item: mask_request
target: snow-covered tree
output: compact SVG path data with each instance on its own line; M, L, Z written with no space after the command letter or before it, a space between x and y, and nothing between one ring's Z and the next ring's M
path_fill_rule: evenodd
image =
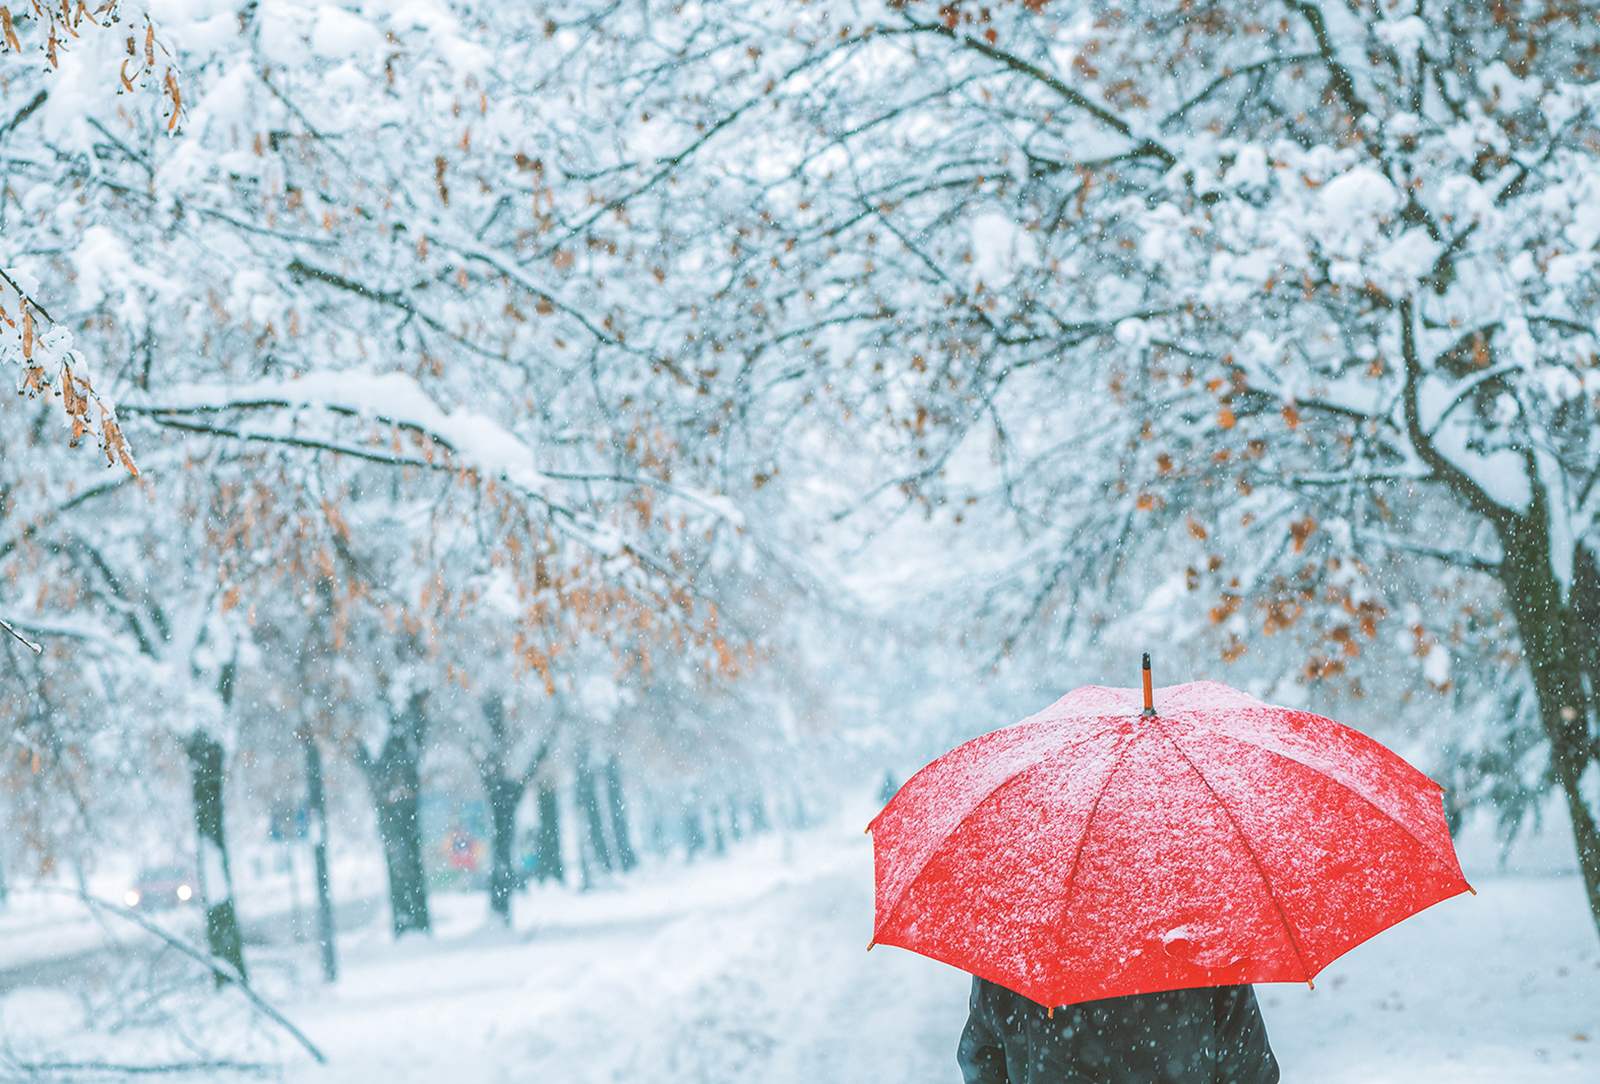
M749 263L754 288L793 307L794 345L825 366L827 403L875 423L873 456L895 455L902 467L887 481L944 523L976 523L991 542L999 515L1017 528L984 613L1002 644L1033 621L1060 630L1131 576L1141 591L1176 576L1207 596L1224 658L1239 660L1264 633L1298 636L1304 680L1336 678L1355 654L1398 653L1384 620L1412 612L1407 647L1432 685L1449 686L1450 627L1484 622L1523 664L1548 752L1548 779L1565 793L1591 904L1600 923L1600 750L1596 741L1596 402L1600 13L1593 4L1345 3L909 3L853 18L835 7L829 71L785 99L793 123L750 220L778 239ZM1518 681L1499 688L1500 711L1515 714ZM1407 572L1379 579L1401 557Z

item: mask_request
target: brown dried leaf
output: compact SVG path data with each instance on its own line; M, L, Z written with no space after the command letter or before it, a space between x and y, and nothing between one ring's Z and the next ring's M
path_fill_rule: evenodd
M169 132L173 130L178 122L182 106L180 88L173 71L169 68L166 73L164 83L166 91L172 101L172 111L168 127Z
M1309 515L1303 519L1290 524L1290 531L1294 541L1293 548L1296 553L1302 552L1310 535L1314 531L1316 523Z

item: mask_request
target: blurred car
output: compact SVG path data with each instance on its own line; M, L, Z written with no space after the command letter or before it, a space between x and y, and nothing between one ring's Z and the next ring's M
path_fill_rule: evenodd
M179 866L150 868L142 872L134 885L124 894L124 902L128 907L152 910L162 910L186 905L198 899L198 887L196 878Z

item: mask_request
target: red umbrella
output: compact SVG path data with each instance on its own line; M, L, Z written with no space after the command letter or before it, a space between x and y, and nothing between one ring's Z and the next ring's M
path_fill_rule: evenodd
M1134 690L1084 686L1027 720L965 743L916 773L872 823L877 888L874 943L897 945L945 962L1049 1005L1180 988L1274 981L1309 981L1328 963L1374 934L1440 900L1468 891L1444 820L1440 787L1374 740L1316 714L1271 706L1218 682L1198 682L1156 690L1152 711Z

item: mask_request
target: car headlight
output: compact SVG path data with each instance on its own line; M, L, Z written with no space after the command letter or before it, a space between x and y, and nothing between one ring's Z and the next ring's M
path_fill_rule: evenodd
M192 890L188 885L184 884L178 886L176 890L176 895L179 900L184 901L188 901L192 895Z
M125 894L124 899L126 905L131 908L137 906L141 900L141 896L139 892L135 890L130 890Z

